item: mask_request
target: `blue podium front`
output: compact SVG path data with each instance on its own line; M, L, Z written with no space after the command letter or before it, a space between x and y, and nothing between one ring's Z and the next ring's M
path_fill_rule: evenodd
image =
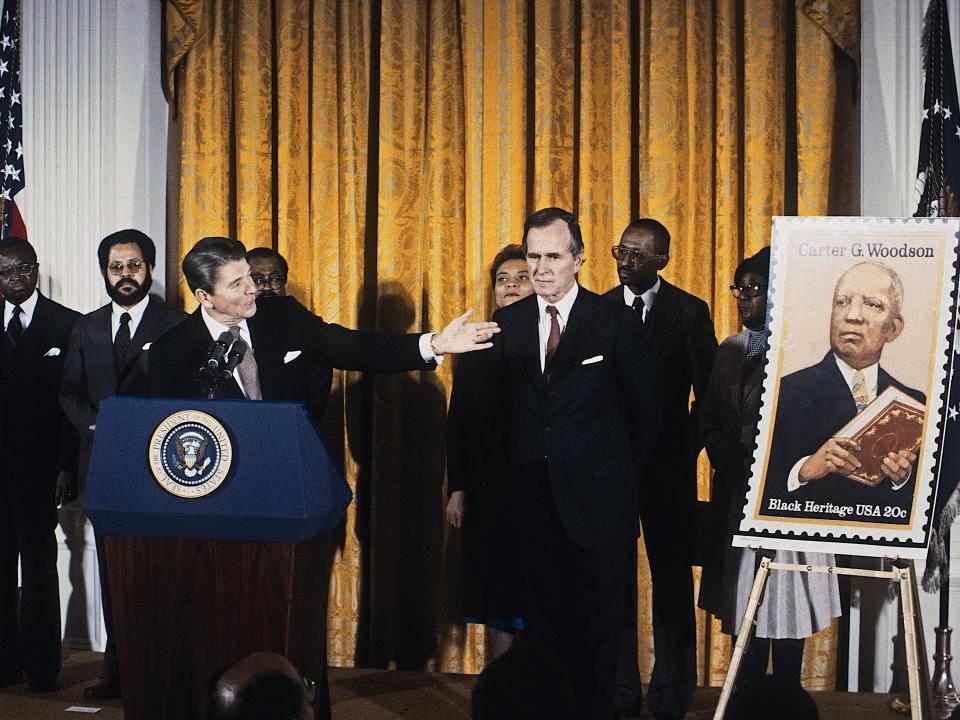
M285 654L302 672L318 681L314 709L317 720L330 718L325 642L329 570L337 542L330 531L339 525L353 496L302 404L260 401L225 401L113 398L101 402L83 507L102 539L120 667L125 717L134 720L197 720L205 686L216 669L258 650Z
M107 536L133 536L250 541L299 542L337 526L352 498L351 490L333 462L302 403L111 398L101 402L85 498L84 509L99 534ZM214 491L202 496L190 496L192 486L155 476L150 445L168 441L167 456L174 456L178 438L157 433L167 419L173 417L169 431L175 433L177 416L183 414L189 435L189 412L206 414L216 420L229 437L230 466L225 478ZM173 494L167 487L184 491L184 495ZM208 445L205 449L208 459L214 450Z

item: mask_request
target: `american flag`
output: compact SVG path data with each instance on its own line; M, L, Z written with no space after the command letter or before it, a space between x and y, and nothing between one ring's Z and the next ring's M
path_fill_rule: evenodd
M15 196L25 185L23 138L23 113L20 65L20 24L18 0L4 0L3 13L0 23L0 150L3 156L2 180L0 180L0 193L2 220L2 236L7 236L13 230L18 234L25 235L17 225L23 226L19 219L19 214L13 201Z
M956 203L948 201L951 193L960 198L960 106L954 68L946 0L930 0L925 19L921 42L925 75L923 115L916 187L918 204L915 217L934 217L957 213ZM947 400L941 419L941 442L937 473L938 481L927 563L923 579L924 588L930 591L938 589L949 577L949 548L946 544L951 525L960 512L960 493L957 489L960 477L960 359L958 338L955 332L951 342Z

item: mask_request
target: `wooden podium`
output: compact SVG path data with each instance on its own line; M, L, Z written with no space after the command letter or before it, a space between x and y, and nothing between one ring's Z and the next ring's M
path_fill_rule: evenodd
M330 718L326 668L326 609L331 548L325 533L340 522L352 496L302 405L290 403L112 398L101 403L84 508L104 540L126 720L199 719L208 680L218 669L252 652L266 650L286 655L303 674L317 681L316 718ZM205 433L203 415L211 417L225 444L216 443L216 428L206 444L196 439L193 452L202 455L195 468L207 458L230 464L220 486L205 496L200 469L180 487L167 476L163 482L184 497L169 491L153 476L158 457L165 456L172 466L186 466L184 446Z

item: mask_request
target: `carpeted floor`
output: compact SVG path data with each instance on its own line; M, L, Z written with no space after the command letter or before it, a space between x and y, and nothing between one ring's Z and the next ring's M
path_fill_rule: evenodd
M470 720L469 700L475 676L361 669L332 668L330 673L334 720ZM118 700L96 703L85 701L82 695L83 688L97 676L102 655L90 652L67 652L57 691L41 695L30 693L24 684L0 690L0 720L67 720L91 717L101 720L123 720L122 702ZM887 709L887 694L815 693L822 720L894 720L900 717ZM688 720L706 720L712 717L719 693L718 688L699 689ZM65 711L73 706L103 708L93 715Z

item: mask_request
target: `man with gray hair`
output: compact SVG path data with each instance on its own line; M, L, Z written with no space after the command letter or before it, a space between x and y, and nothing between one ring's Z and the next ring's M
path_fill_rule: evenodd
M892 269L878 262L862 262L850 268L839 278L833 296L830 329L830 350L819 363L787 375L781 380L771 451L764 490L763 511L765 515L795 515L791 509L771 509L770 497L793 501L815 500L819 505L852 505L867 502L904 508L909 512L912 505L915 453L905 450L888 453L882 462L885 478L872 489L845 476L862 465L855 455L860 449L853 439L836 436L839 431L882 392L892 386L921 403L925 403L924 394L899 382L879 365L884 345L897 339L904 328L902 281ZM835 520L835 514L807 512L803 515ZM907 516L888 522L908 522Z

